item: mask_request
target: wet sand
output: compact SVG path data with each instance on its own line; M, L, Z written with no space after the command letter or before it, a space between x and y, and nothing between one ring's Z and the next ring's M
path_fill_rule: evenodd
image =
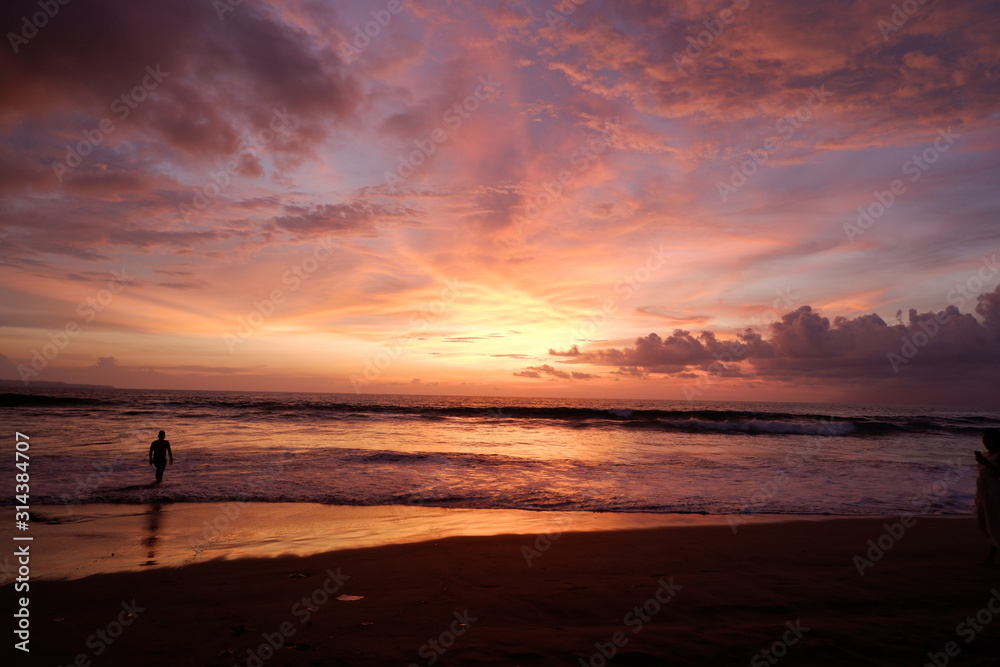
M972 519L918 518L913 526L885 529L899 519L755 522L733 530L723 522L632 530L451 537L295 556L219 558L176 567L151 566L142 571L97 575L62 581L31 582L31 651L29 664L160 665L604 665L908 665L941 664L1000 665L1000 570L976 566L986 551ZM16 597L9 584L1 589L8 600ZM878 541L888 549L879 557Z
M697 525L728 525L728 517L693 514L550 512L514 510L483 510L411 506L341 506L306 503L266 503L228 502L224 503L167 503L143 505L103 504L39 506L32 510L31 533L37 543L34 578L65 579L100 574L182 566L217 558L268 557L283 555L307 555L345 549L438 540L448 537L614 530ZM784 515L759 515L748 519L757 523L789 520ZM14 520L12 507L0 508L0 520L9 513L9 526ZM803 520L824 520L830 517L797 517Z

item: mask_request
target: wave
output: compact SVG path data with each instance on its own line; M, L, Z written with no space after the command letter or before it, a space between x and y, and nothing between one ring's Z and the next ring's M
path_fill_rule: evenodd
M105 394L99 398L7 393L0 395L0 407L44 407L117 409L125 417L161 415L194 420L205 419L314 422L389 419L467 422L474 426L533 421L573 428L645 428L710 433L836 436L887 436L922 433L940 433L964 436L974 435L984 428L1000 426L996 418L970 415L857 415L848 417L812 412L803 413L745 409L625 408L604 408L567 405L505 405L493 406L425 404L408 405L388 403L324 400L315 395L289 395L285 400L276 400L274 395L233 394L215 395L144 396Z
M95 405L105 402L98 399L63 396L54 396L34 394L2 393L0 397L0 407L11 407L15 408L24 407L57 406L76 406Z
M717 432L757 434L839 436L854 434L857 430L852 422L795 423L783 421L745 420L708 421L694 419L682 420L661 420L659 422L663 427L680 430L700 432Z
M386 493L366 496L360 494L323 492L314 487L263 494L215 489L205 490L173 489L151 485L136 485L129 487L93 492L83 499L41 495L36 500L38 510L33 511L33 520L40 520L39 509L62 506L65 515L71 516L75 509L94 504L135 505L159 503L312 503L328 505L384 507L386 515L393 515L401 507L425 507L479 509L512 509L534 511L568 511L721 515L800 515L887 516L913 510L911 506L891 504L877 498L867 498L853 501L828 499L808 501L800 498L789 502L771 501L760 506L733 501L702 499L677 500L660 503L631 498L584 498L532 493L501 495L486 493L464 495L459 493L429 494ZM921 515L967 516L972 513L970 502L963 494L956 494L938 499L921 510Z

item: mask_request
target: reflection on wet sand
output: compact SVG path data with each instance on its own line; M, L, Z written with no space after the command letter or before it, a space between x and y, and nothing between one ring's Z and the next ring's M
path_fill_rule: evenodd
M161 503L155 503L150 506L150 510L146 514L146 535L142 540L142 544L146 549L147 561L141 565L148 566L152 566L157 564L156 555L156 550L157 544L160 539L159 534L163 508Z

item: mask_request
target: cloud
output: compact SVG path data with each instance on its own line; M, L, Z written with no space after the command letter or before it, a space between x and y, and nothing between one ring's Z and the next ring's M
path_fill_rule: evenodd
M373 236L378 223L388 223L402 219L418 217L419 212L414 209L401 206L381 204L363 199L340 204L292 205L284 207L287 213L274 219L274 225L298 237L307 237L334 234L348 234L362 236Z
M610 372L611 375L617 375L625 377L642 378L648 377L648 373L637 366L625 367L624 366L618 368L618 369Z
M233 240L261 240L263 220L250 224L246 217L230 223L244 183L281 182L303 162L315 159L319 145L354 121L367 92L338 53L336 32L321 40L311 38L302 25L328 23L333 7L303 6L305 24L295 20L287 7L244 4L220 18L213 3L196 0L151 0L139 11L125 0L110 0L93 7L78 3L60 4L58 13L25 44L0 50L0 95L6 108L0 122L0 193L10 196L0 206L6 225L18 231L11 241L22 265L32 255L53 254L98 261L128 247L151 251L159 245L190 253L223 247ZM285 215L281 222L305 235L336 221L337 208L326 212L319 203L313 210ZM38 11L37 2L16 0L0 6L0 25L15 26ZM198 209L193 221L182 221L177 209L207 187L215 188L210 209ZM253 135L264 142L251 150L245 140ZM276 111L290 122L274 124ZM227 174L227 161L239 164Z
M559 379L584 380L590 380L599 377L598 375L582 372L566 372L555 368L547 364L537 366L530 366L520 371L513 372L513 376L537 379L547 376Z
M980 294L977 298L976 312L983 318L984 327L993 332L996 337L1000 338L1000 285L991 293L986 293Z
M0 91L8 111L4 123L31 129L31 118L61 116L64 121L49 132L79 133L75 120L94 125L101 116L118 113L119 130L136 137L143 131L178 150L207 157L231 155L247 130L265 127L274 107L286 106L304 121L282 144L282 150L310 153L313 140L325 134L328 123L352 119L364 93L333 45L314 42L279 7L265 8L246 3L220 20L212 4L193 0L154 0L144 4L141 13L125 0L110 0L98 6L66 4L33 39L16 53L6 48L0 58ZM162 72L153 103L134 95L135 101L112 105L147 80L146 66ZM20 25L20 17L37 11L37 2L17 1L5 3L0 13L2 25ZM95 120L86 119L87 112L98 114ZM76 119L67 112L77 110ZM316 13L333 11L315 8Z
M985 368L1000 369L1000 291L1000 285L994 292L978 295L976 310L983 321L951 304L941 311L920 313L915 309L909 309L907 321L891 325L874 313L851 318L837 317L832 322L806 305L783 315L779 321L771 323L764 336L749 328L732 339L724 339L707 330L696 334L678 329L665 338L653 333L637 339L632 347L588 350L574 356L573 362L619 367L615 374L657 373L684 376L692 371L732 377L774 378L783 380L848 379L916 377L924 381L943 380L970 373L977 375Z
M706 324L712 320L712 316L701 314L697 314L681 316L663 312L660 308L656 307L641 306L636 308L636 312L645 315L675 323L689 326Z
M889 19L893 8L877 1L853 2L848 12L838 0L822 0L806 4L775 0L755 0L751 3L615 3L615 11L600 11L565 22L558 29L541 31L550 46L549 64L580 89L616 102L626 100L643 112L717 127L764 115L780 118L800 107L811 87L826 84L835 95L824 113L842 121L839 131L826 127L826 142L847 147L879 140L916 125L929 129L962 117L968 120L987 118L995 108L1000 92L993 91L978 99L955 94L961 82L986 80L997 53L988 28L996 15L996 6L987 0L922 7L904 26L884 38L876 22ZM706 32L706 22L716 23L721 9L729 9L735 17L716 37ZM689 45L701 38L703 47ZM720 143L730 138L718 135Z
M636 339L634 347L621 349L609 348L583 353L577 357L577 361L624 367L641 367L650 372L665 373L677 373L690 367L705 368L716 362L717 355L722 355L732 345L754 346L759 344L759 337L752 333L743 334L742 340L726 341L719 341L713 332L704 331L696 336L687 331L678 329L664 339L655 333Z

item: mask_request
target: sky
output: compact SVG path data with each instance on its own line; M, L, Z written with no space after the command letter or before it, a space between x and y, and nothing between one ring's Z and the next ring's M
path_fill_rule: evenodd
M791 0L506 2L173 0L81 2L4 2L0 15L5 44L0 47L0 378L144 388L919 404L1000 407L1000 223L1000 5L985 1Z

